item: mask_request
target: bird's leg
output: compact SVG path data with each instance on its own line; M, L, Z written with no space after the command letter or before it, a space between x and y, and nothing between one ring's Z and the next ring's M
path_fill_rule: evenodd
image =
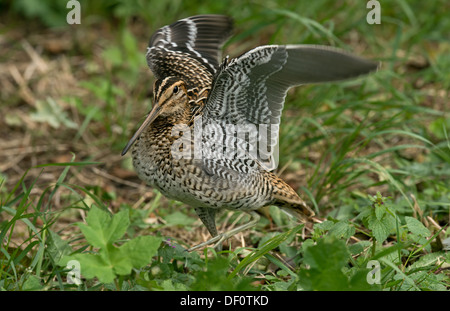
M216 211L215 209L202 207L203 208L195 208L195 210L198 216L203 223L206 227L210 234L214 237L218 235L218 234L215 222L215 217Z
M251 212L247 212L251 217L250 221L249 222L231 230L217 235L217 230L215 236L209 240L193 247L189 249L188 250L188 251L192 251L194 250L210 244L215 243L214 248L219 251L221 250L223 242L238 233L248 229L256 225L260 218L260 216L254 211L249 211ZM208 227L207 225L208 230L211 232ZM214 227L215 229L215 224Z
M218 234L215 222L215 217L216 211L215 209L207 208L203 208L197 207L199 208L195 208L195 210L200 219L207 229L213 238L205 242L190 248L187 250L190 252L194 250L202 247L212 243L218 240Z
M250 216L251 217L249 222L231 230L223 233L214 238L215 240L218 236L219 238L218 242L214 245L214 248L217 249L219 245L220 249L221 247L223 242L235 235L252 227L256 225L258 222L260 218L259 214L258 214L254 211L249 211L251 212L247 212ZM212 239L210 240L212 244L214 241L211 241Z

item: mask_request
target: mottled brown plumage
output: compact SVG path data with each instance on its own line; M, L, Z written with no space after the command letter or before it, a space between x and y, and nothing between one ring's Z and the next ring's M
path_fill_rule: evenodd
M259 47L231 61L226 60L219 66L220 48L231 32L232 22L228 17L215 15L202 15L188 18L159 29L151 38L147 56L149 66L157 78L154 87L154 106L144 122L123 150L123 156L131 147L134 166L140 178L166 196L192 206L213 237L208 241L190 249L214 243L220 248L223 241L233 235L254 225L260 217L254 211L264 206L275 205L304 221L315 214L290 186L271 171L276 164L276 148L280 118L287 90L294 85L340 80L360 76L376 69L377 64L329 47L299 45ZM250 222L223 234L218 234L215 222L215 213L221 209L238 210L249 213L252 218Z

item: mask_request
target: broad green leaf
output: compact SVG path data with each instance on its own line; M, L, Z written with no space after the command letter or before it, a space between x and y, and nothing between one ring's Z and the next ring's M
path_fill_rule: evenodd
M156 254L163 238L152 236L140 236L129 241L124 244L119 248L122 253L127 255L131 263L134 268L140 268L144 266L150 262L152 257Z
M344 241L335 238L331 236L328 236L319 240L316 245L308 247L304 252L304 263L310 266L310 268L300 270L299 275L299 284L306 290L378 290L379 286L372 286L366 282L367 269L359 269L353 272L351 277L343 272L349 261L350 257L347 247ZM352 269L358 269L356 267Z
M405 248L407 248L407 244L397 243L393 245L385 248L383 248L374 256L369 259L374 260L379 260L379 258L388 257L393 253Z
M368 247L373 244L370 241L365 240L349 245L348 248L351 254L354 255L358 254L362 252Z
M42 290L43 286L41 283L40 278L34 275L29 275L24 282L21 288L21 290L26 291L35 291Z
M49 230L49 235L47 250L49 254L56 263L64 256L69 255L72 251L72 249L68 242L64 240L56 233L51 230Z
M375 217L370 217L368 221L368 222L369 229L371 229L376 240L381 243L382 242L386 240L389 235L391 229L389 225L386 220L387 220L387 217L383 217L383 219L379 220Z
M109 262L110 262L114 272L118 275L126 275L130 274L133 267L132 261L129 255L124 251L114 246L111 246L107 254Z
M107 283L112 282L117 275L126 275L130 274L133 268L140 268L151 262L151 258L155 255L162 239L158 237L148 236L142 236L131 240L125 243L120 247L116 247L113 243L123 236L130 223L129 220L128 211L124 210L116 214L111 217L108 213L93 205L86 218L86 224L79 224L80 227L88 242L93 246L99 248L98 253L82 253L64 257L59 261L58 265L66 265L69 260L77 260L80 264L80 272L88 279L96 277L102 282Z
M315 246L308 247L305 251L304 256L304 262L309 265L313 269L326 270L332 267L343 267L346 263L348 259L349 254L346 246L344 241L338 240L335 238L328 237L319 240Z
M306 290L344 290L348 288L348 280L342 271L343 266L347 263L349 256L348 251L344 242L331 237L327 237L319 240L316 245L308 247L304 252L304 263L311 267L308 269L302 269L299 274L299 284Z
M109 243L113 243L117 241L119 239L125 234L128 227L130 225L129 214L128 210L125 209L112 216L111 223L110 221L109 225L105 231Z
M355 234L355 227L349 223L350 222L346 220L342 220L334 224L334 226L330 229L329 233L339 238L343 238L347 239L351 237L351 236Z
M89 279L93 279L91 278L98 277L99 281L105 283L110 283L114 281L115 275L111 263L105 260L102 256L95 254L85 253L72 255L70 260L74 259L79 261L80 265L80 274Z
M374 204L375 206L375 215L377 219L377 220L381 220L383 217L386 211L385 207L383 205L379 204Z
M113 243L124 235L129 224L128 211L124 210L111 217L108 213L95 206L93 206L89 212L86 220L87 224L78 224L89 243L95 247L104 248Z
M233 290L238 291L247 291L256 289L250 284L254 279L247 277L237 277L231 278L227 276L229 270L230 264L229 260L224 257L219 257L209 260L205 268L195 273L195 281L191 284L190 290L198 291L198 290L221 291L229 291Z
M165 280L159 285L166 291L188 291L189 289L185 284L174 282L173 280L167 279L169 280Z
M367 280L367 276L370 270L366 269L362 269L358 271L351 277L349 284L349 290L367 291L372 290L380 290L380 286L377 284L370 284Z
M299 282L303 289L308 290L326 291L347 290L349 286L349 282L347 278L341 270L330 267L324 270L315 269L305 270L301 270L299 276Z
M415 218L407 216L405 216L405 218L406 224L408 229L411 233L416 234L423 237L427 237L431 235L430 231L418 220Z
M333 221L327 220L326 220L321 223L314 224L314 230L318 229L326 231L331 229L332 228L334 224Z

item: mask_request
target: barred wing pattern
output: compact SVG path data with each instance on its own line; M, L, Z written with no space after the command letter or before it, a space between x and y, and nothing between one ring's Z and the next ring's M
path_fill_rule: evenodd
M233 60L228 64L224 62L215 76L211 92L203 111L203 119L208 121L211 126L216 126L216 131L227 133L224 129L228 124L253 126L257 133L259 143L268 144L262 148L258 147L256 158L266 169L271 170L275 168L274 152L277 146L280 120L286 94L289 88L298 85L343 80L370 73L378 68L378 63L363 59L339 49L325 46L303 45L271 45L256 48ZM239 138L224 137L225 148L233 149L232 144L245 145ZM209 145L207 136L206 145ZM264 130L260 130L262 125Z
M210 87L214 75L219 65L220 55L220 49L226 39L230 36L232 29L232 21L229 17L220 15L199 15L180 20L170 25L161 28L153 34L150 40L147 55L146 54L147 63L157 79L162 79L169 76L176 76L182 78L187 83L189 88L194 87Z

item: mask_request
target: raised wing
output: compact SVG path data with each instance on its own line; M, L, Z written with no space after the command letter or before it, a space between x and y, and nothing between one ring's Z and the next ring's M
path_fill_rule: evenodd
M210 87L213 77L219 65L220 57L220 49L226 39L230 36L232 29L232 21L229 17L220 15L199 15L180 20L170 25L161 28L153 34L150 40L147 55L147 63L158 80L170 76L177 76L183 78L189 87Z
M324 46L304 45L290 45L284 46L272 45L258 47L233 60L228 64L223 64L215 76L211 92L203 111L204 120L208 120L212 128L222 128L222 133L229 124L240 125L241 129L250 128L247 132L258 136L256 145L251 146L245 141L239 138L239 133L223 139L226 148L235 149L237 145L243 145L250 157L258 160L265 168L270 170L276 167L275 151L277 146L280 120L286 94L289 88L303 84L327 82L342 80L353 78L375 71L378 67L378 63L360 58L338 49Z

